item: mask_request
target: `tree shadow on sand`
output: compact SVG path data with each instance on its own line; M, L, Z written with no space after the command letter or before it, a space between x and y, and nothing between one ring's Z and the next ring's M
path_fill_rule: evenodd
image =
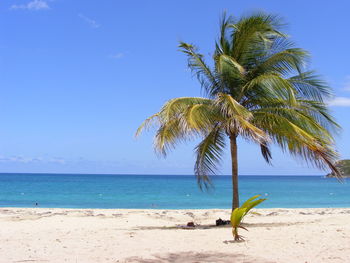
M154 255L154 258L148 259L137 257L131 257L117 262L124 262L147 263L203 263L201 262L208 263L214 263L212 262L219 263L271 263L271 261L267 261L261 258L255 258L241 254L216 253L213 252L209 253L181 252L177 253L173 253L161 254Z
M189 227L185 225L167 226L140 226L133 229L134 230L180 230L178 229L187 230L206 230L210 229L227 228L231 228L231 226L229 225L218 226L214 225L208 225L210 224L206 225L197 225L194 227ZM241 225L248 228L271 227L279 227L286 226L301 225L305 224L316 223L321 220L319 219L317 220L310 221L296 222L282 222L260 223L244 223Z

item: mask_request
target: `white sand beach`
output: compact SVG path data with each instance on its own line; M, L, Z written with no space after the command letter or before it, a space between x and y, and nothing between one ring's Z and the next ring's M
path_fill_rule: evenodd
M241 231L247 241L239 243L232 243L231 229L227 227L211 227L219 217L228 219L230 210L119 210L86 209L0 208L1 229L0 234L0 261L5 263L14 262L141 262L145 263L154 262L250 262L254 263L281 262L306 263L335 262L350 262L350 208L326 209L258 209L256 214L249 214L244 221L250 231ZM181 229L174 226L183 225L192 220L201 226L194 229Z

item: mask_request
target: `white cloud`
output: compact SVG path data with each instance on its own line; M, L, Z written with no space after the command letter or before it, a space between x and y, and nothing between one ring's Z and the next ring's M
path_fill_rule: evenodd
M26 3L28 4L12 5L10 8L10 9L15 10L21 9L34 10L36 11L41 10L45 10L50 9L50 8L47 2L43 0L33 0L33 1Z
M117 53L113 55L110 56L110 58L115 59L120 59L125 56L125 54L121 52Z
M328 102L328 105L331 106L349 107L350 107L350 98L346 97L336 97L334 98Z
M77 15L84 21L91 26L91 27L96 29L100 27L100 23L99 25L95 20L85 16L86 15L81 14Z

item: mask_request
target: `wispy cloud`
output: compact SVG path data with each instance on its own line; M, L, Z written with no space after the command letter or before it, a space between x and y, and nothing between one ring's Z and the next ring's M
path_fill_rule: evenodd
M48 5L47 1L41 0L35 0L31 1L26 4L21 4L17 5L15 4L10 7L10 9L15 10L23 9L36 11L41 10L46 10L50 9L49 5Z
M120 52L118 53L117 53L113 55L110 56L110 58L115 59L120 59L124 57L125 55L125 53Z
M0 156L0 162L5 163L51 163L64 164L67 162L62 158L56 157L52 158L34 157L13 156L8 157L4 156Z
M344 89L348 91L350 91L350 75L345 78L346 79L344 85Z
M52 158L51 158L46 161L50 163L65 164L66 162L66 160L62 158L56 157Z
M328 105L331 106L346 107L350 107L350 98L348 97L336 97L334 98L328 102Z
M100 23L99 25L96 20L90 18L82 14L77 15L80 17L78 18L80 18L88 24L93 28L96 29L100 27Z

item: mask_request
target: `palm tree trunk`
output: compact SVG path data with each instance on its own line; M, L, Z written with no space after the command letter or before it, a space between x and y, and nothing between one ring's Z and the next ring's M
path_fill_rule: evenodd
M231 151L232 171L232 187L233 191L232 206L232 212L235 208L239 207L239 202L238 183L238 167L237 148L237 136L235 135L230 135L230 145Z

